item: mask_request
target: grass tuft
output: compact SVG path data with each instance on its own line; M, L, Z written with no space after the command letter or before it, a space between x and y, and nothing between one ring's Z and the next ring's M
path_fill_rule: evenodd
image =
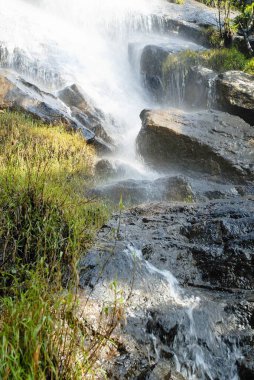
M220 73L230 70L244 70L248 67L249 61L244 55L235 48L231 49L222 48L224 49L214 49L202 51L193 51L189 50L172 55L169 55L163 63L163 72L166 76L168 72L173 70L177 68L184 70L189 68L190 66L201 65L208 68Z
M84 198L84 189L90 185L93 171L94 153L93 149L87 145L79 134L69 131L63 126L54 127L45 125L23 114L6 111L0 114L0 357L0 378L5 380L82 379L86 376L93 374L93 368L100 350L106 343L113 330L111 321L103 340L90 332L85 326L84 318L79 318L79 302L76 290L78 284L77 261L90 245L96 232L106 220L108 215L106 206L100 202ZM119 312L116 305L115 316Z

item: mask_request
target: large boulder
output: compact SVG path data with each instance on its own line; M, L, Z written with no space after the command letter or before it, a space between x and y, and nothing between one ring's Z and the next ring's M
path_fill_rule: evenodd
M195 51L204 49L203 47L194 43L183 40L175 37L170 37L168 43L153 45L148 45L143 48L140 60L140 70L144 85L155 101L169 103L175 105L179 105L185 101L185 94L186 78L191 67L182 64L181 54L187 50ZM172 64L170 67L167 62L168 59L172 59ZM190 79L193 85L194 78L193 73ZM203 76L207 77L207 72ZM207 83L205 83L204 87L207 87ZM193 104L193 98L190 103ZM197 71L201 72L201 68ZM204 78L202 82L206 82Z
M112 139L108 135L105 130L103 126L106 116L98 108L94 107L88 96L84 93L80 87L75 84L70 85L58 91L57 95L71 110L72 116L76 118L79 122L94 132L97 137L99 137L109 144L113 143Z
M148 164L156 168L166 171L173 169L179 168L194 172L196 171L220 179L226 178L237 182L243 179L249 180L253 179L254 173L254 169L253 165L254 159L254 129L240 118L218 111L198 111L188 112L173 109L171 110L157 110L153 111L145 110L141 113L142 124L142 128L137 138L137 146L139 152Z
M252 125L254 125L254 76L245 73L240 71L229 71L219 75L216 81L216 88L217 106L221 109L231 113L239 116Z
M27 81L21 76L13 71L5 69L0 69L0 109L6 109L19 110L30 114L46 123L54 125L56 124L63 123L72 128L80 131L88 143L94 144L98 151L111 151L112 147L99 136L97 137L94 131L91 130L88 123L84 123L73 114L69 107L65 104L56 96L51 93L42 90L34 84Z

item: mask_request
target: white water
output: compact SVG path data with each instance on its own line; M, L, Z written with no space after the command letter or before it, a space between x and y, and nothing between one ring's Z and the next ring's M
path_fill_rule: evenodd
M141 251L137 249L130 244L125 252L128 255L135 261L138 260L140 266L144 266L151 275L151 282L154 276L154 293L166 293L167 303L170 299L169 314L171 307L178 307L178 312L177 316L179 325L184 326L183 330L178 332L172 347L176 370L184 375L187 380L212 380L217 379L224 380L238 380L237 369L235 364L237 360L241 358L241 351L236 347L236 342L232 342L232 348L228 347L221 337L217 334L215 325L218 311L215 306L212 310L207 311L203 301L200 297L187 294L180 286L178 281L170 271L159 269L149 262L144 259ZM154 334L150 334L157 361L161 359L160 352L160 343ZM218 368L214 367L214 363L220 358L224 361L224 373L219 375ZM158 289L156 277L160 279L161 283L166 283L165 289ZM204 346L198 342L203 340L206 343L208 350L204 349ZM201 319L197 318L198 314L202 315ZM216 351L218 357L213 357ZM202 325L199 324L202 320ZM224 376L219 378L218 376Z
M144 38L152 32L152 13L163 6L165 0L7 0L0 0L0 39L11 53L16 48L22 49L26 58L23 62L23 71L37 82L42 82L48 88L53 88L60 83L59 73L63 84L78 83L98 107L113 117L117 126L108 125L108 130L122 147L120 159L128 162L141 172L145 173L142 165L135 160L134 142L140 127L139 115L142 109L149 107L149 103L145 96L138 80L128 62L128 44ZM9 60L9 66L13 64L11 54Z

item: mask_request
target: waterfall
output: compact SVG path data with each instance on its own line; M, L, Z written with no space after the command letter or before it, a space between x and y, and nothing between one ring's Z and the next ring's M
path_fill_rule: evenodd
M156 9L163 4L163 0L130 0L126 1L116 0L10 0L6 6L6 0L0 0L0 39L1 43L0 56L0 63L2 67L9 67L13 68L46 89L51 90L67 84L77 83L82 87L94 104L106 114L110 114L115 121L114 125L109 123L108 132L115 138L121 153L119 159L137 167L141 174L146 174L142 164L135 159L135 146L134 142L140 126L139 114L141 110L150 106L142 87L137 79L136 73L131 69L128 58L128 47L131 43L135 43L145 37L158 32L160 18L155 16Z
M79 84L98 108L112 116L113 123L108 123L108 131L117 142L119 149L119 159L136 168L141 177L153 175L136 159L134 142L141 125L139 118L140 111L153 105L143 89L139 74L139 62L141 49L150 41L162 38L159 34L162 28L163 22L159 15L168 2L164 0L0 0L0 66L14 69L36 83L51 91L72 83ZM205 374L212 380L216 379L211 368L213 362L207 363L211 358L204 358L201 347L197 344L195 313L194 306L198 303L197 299L186 300L171 272L160 271L147 262L147 270L161 277L174 292L172 298L176 304L181 303L189 322L190 331L188 336L181 335L182 340L175 349L175 355L180 371L190 379L196 379L196 373L201 368L201 379L205 379ZM178 94L177 104L182 102L184 73L178 72L172 79L172 88L177 88L177 93L171 94L174 98ZM222 344L215 337L211 339L211 344ZM230 380L235 376L235 368L233 368ZM226 352L223 344L221 353ZM212 83L209 91L212 93ZM134 69L130 64L130 59Z

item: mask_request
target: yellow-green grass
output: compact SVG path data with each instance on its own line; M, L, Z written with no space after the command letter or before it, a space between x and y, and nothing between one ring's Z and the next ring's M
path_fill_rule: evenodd
M241 70L246 72L252 74L254 73L254 68L253 59L248 59L240 52L234 48L230 49L223 48L219 49L215 49L200 51L193 51L189 50L172 55L170 55L164 60L162 69L165 76L170 71L179 67L183 69L196 65L201 65L208 68L212 69L217 72L224 72L230 70Z
M0 358L0 378L17 380L48 379L82 379L93 370L89 348L85 343L89 340L87 333L77 322L76 311L78 307L78 298L74 290L78 284L77 263L80 255L85 253L98 229L105 221L108 215L107 207L101 202L84 198L84 190L92 183L93 167L95 153L92 147L86 144L82 137L77 133L66 130L65 126L48 126L24 114L6 111L0 113Z

